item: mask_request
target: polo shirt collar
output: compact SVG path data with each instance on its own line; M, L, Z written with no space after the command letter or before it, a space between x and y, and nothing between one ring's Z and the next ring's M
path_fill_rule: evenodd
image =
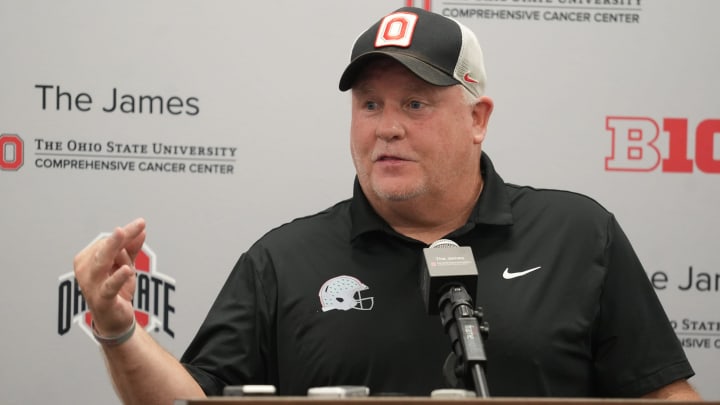
M493 225L512 225L513 221L510 202L505 189L505 182L496 172L488 155L483 152L481 158L481 170L484 181L484 188L466 224L462 229L469 230L480 224ZM353 196L350 208L350 213L352 222L351 235L352 240L365 233L380 231L393 234L397 234L373 209L363 192L356 175L355 179Z

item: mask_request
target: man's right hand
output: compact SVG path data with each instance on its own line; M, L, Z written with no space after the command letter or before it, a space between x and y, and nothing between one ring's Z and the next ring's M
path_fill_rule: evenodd
M144 219L139 218L122 227L116 228L110 236L99 240L86 247L74 257L74 272L86 302L92 315L97 332L103 336L117 336L128 330L133 321L134 311L132 301L136 285L134 261L142 247L146 236L145 229L146 225Z
M74 261L75 278L79 284L94 321L96 332L103 337L117 337L127 332L132 324L134 315L133 298L136 286L134 262L144 243L146 235L144 219L139 218L123 227L116 228L110 236L94 242L76 255ZM205 396L203 390L177 359L157 344L143 328L136 328L131 339L116 347L105 346L103 352L117 393L125 404L173 404L176 398L201 398Z

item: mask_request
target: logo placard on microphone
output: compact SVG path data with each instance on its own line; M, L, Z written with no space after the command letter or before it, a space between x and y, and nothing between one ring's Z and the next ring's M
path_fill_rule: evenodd
M421 285L424 300L430 314L437 314L439 297L452 285L461 285L465 287L470 297L475 298L477 289L477 270L473 254L470 247L451 246L445 245L441 247L423 249L424 258Z

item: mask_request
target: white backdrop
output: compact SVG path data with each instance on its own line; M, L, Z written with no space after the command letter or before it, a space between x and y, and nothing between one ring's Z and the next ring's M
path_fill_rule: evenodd
M336 89L355 37L380 16L406 4L403 0L150 1L104 2L81 0L58 2L3 0L0 4L0 207L0 304L2 326L0 403L17 404L117 403L98 348L85 331L83 308L74 303L72 257L98 235L141 215L148 220L146 307L142 308L158 342L178 357L191 339L237 257L264 232L295 217L315 212L351 195L353 174L348 145L349 97ZM698 374L692 381L706 399L720 399L716 378L720 356L720 270L718 266L720 119L717 97L720 92L719 2L708 0L545 1L414 1L455 17L476 31L485 51L489 78L487 92L497 102L485 148L507 182L580 191L595 198L616 214L636 247ZM690 160L681 173L661 160Z

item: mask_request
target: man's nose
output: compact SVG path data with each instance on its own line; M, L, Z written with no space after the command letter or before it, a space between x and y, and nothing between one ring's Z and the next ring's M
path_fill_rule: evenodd
M401 120L399 114L391 109L385 108L382 113L378 121L376 129L376 136L380 139L387 141L395 140L403 138L405 135L405 130Z

